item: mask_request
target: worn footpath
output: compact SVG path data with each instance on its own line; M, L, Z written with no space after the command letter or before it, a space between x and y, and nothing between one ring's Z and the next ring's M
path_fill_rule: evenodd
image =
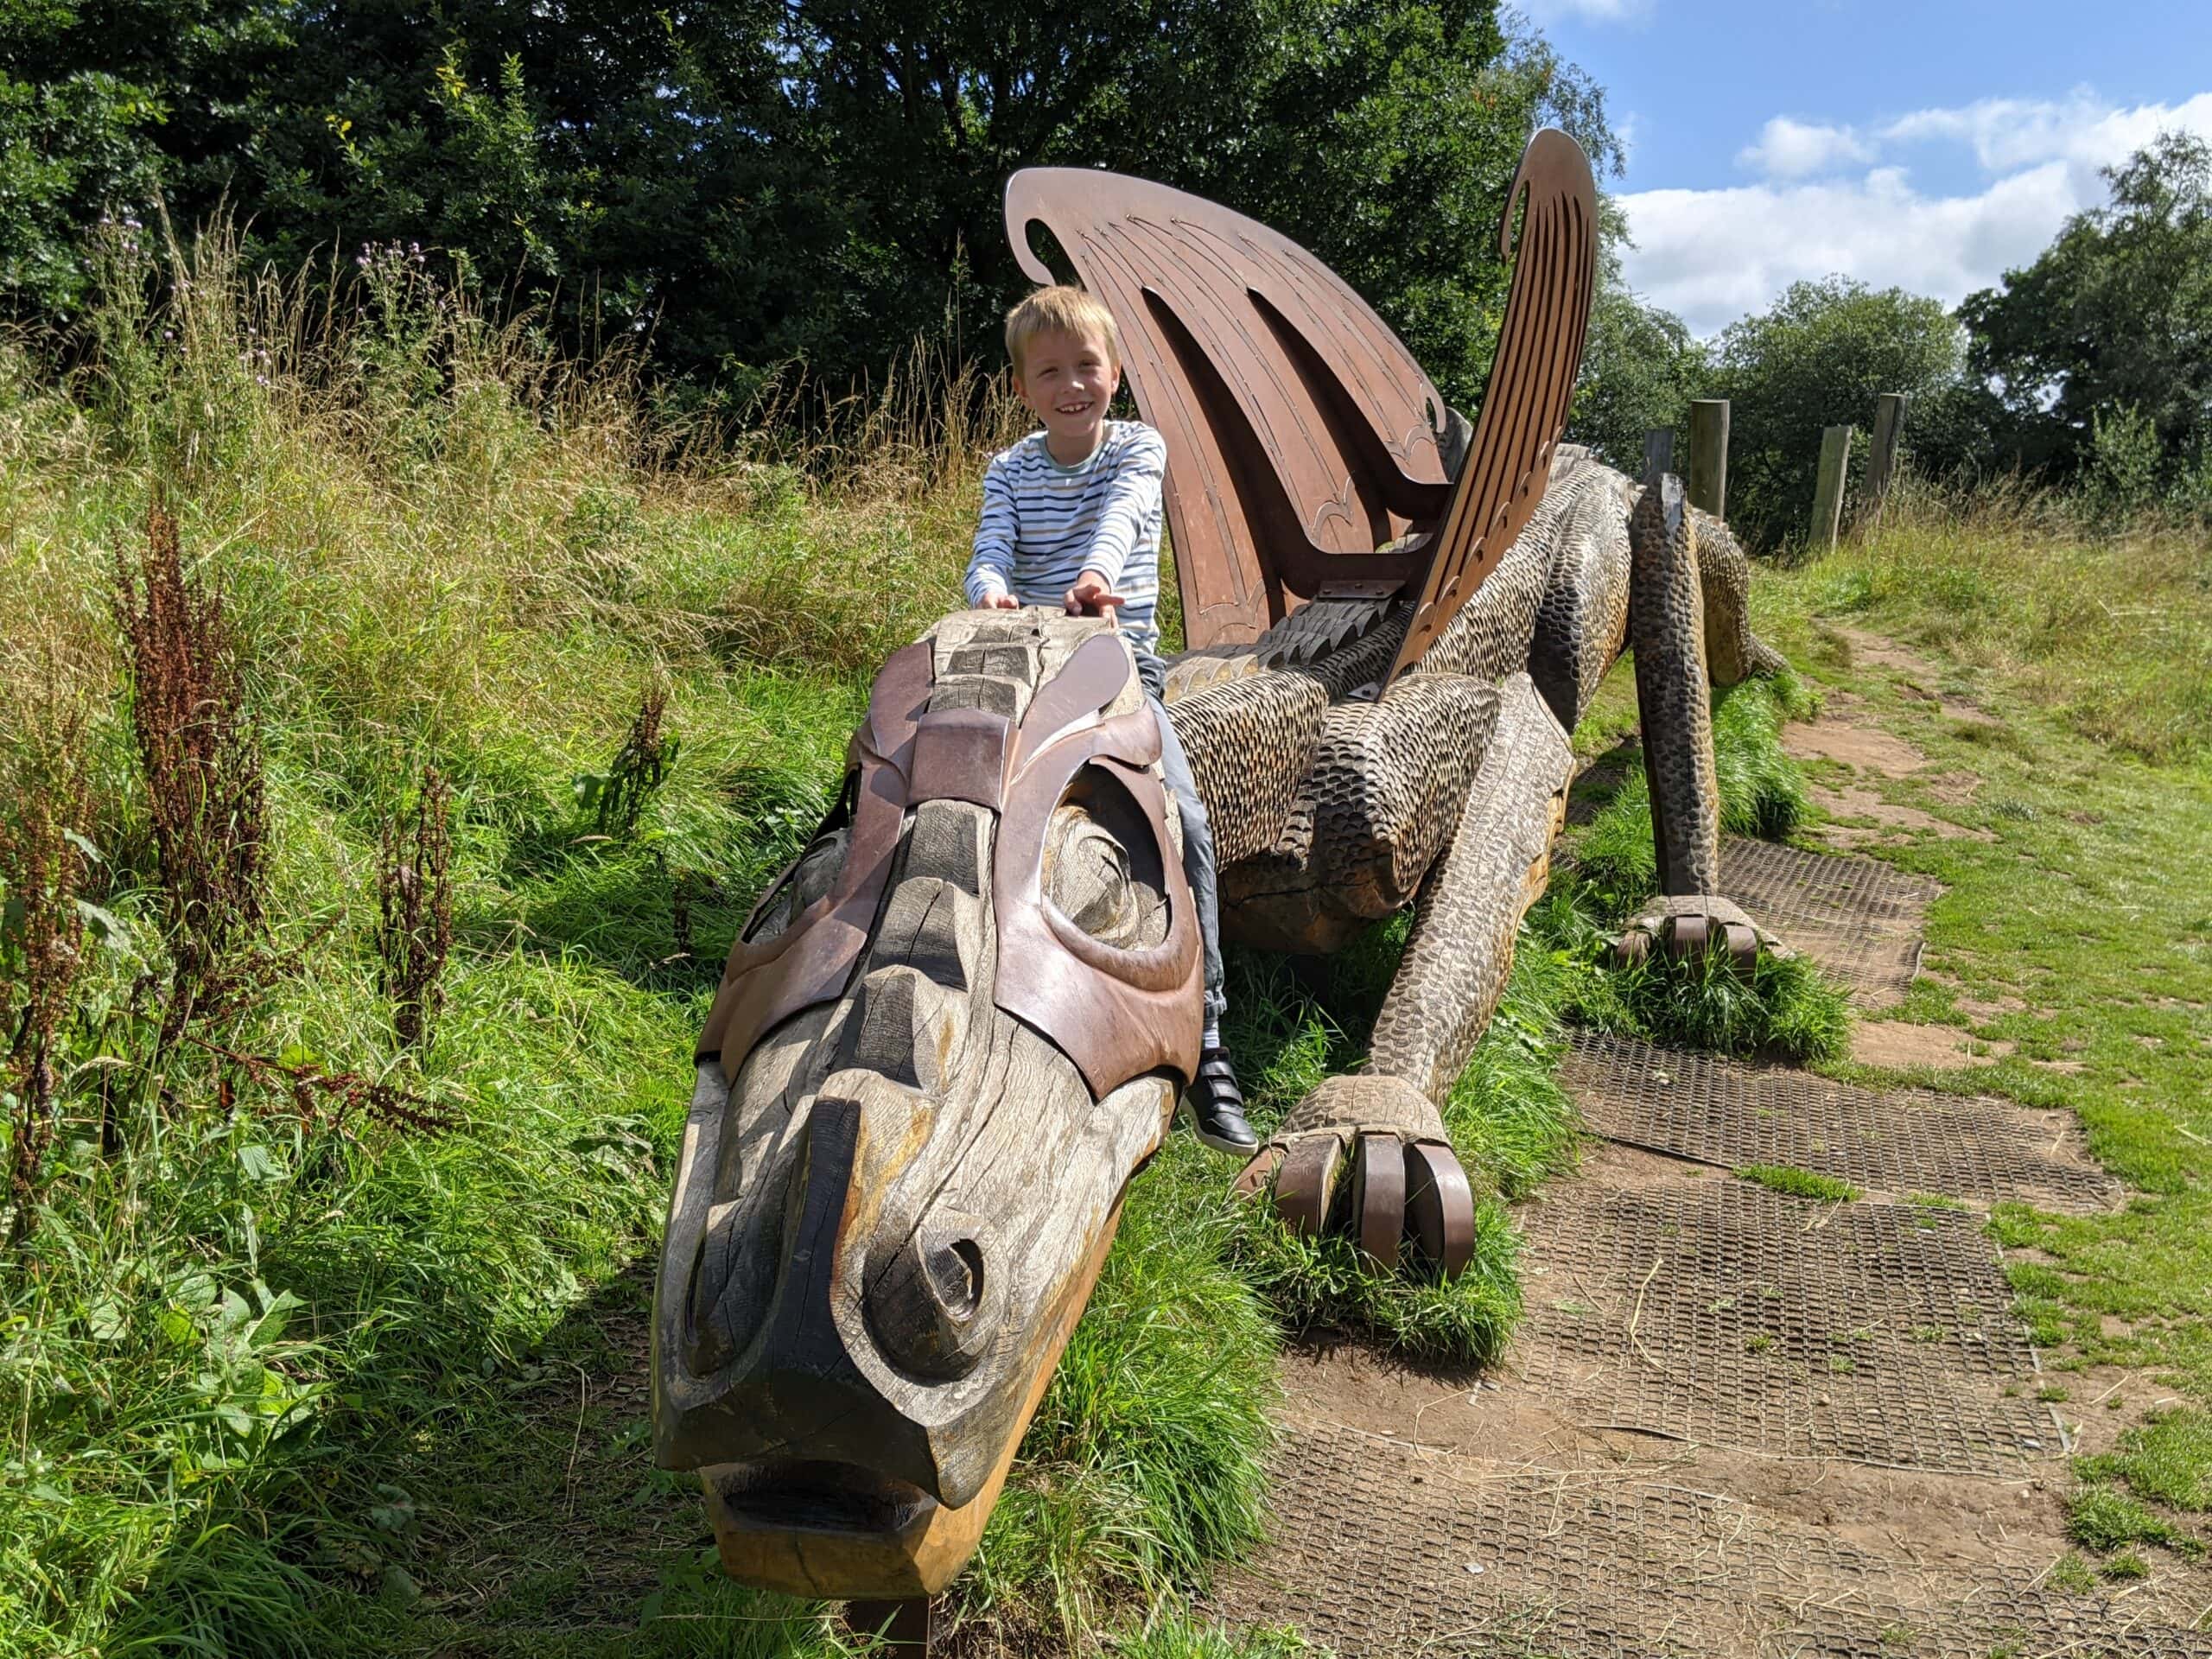
M1487 1373L1408 1367L1355 1349L1306 1344L1288 1359L1271 1544L1217 1590L1217 1609L1233 1624L1288 1622L1342 1654L1897 1656L2212 1655L2212 1635L2192 1628L2212 1604L2212 1572L2177 1561L2114 1593L2090 1593L2062 1573L2071 1427L2055 1408L1985 1219L1991 1205L2017 1200L2059 1215L2116 1209L2126 1194L2088 1160L2072 1114L1924 1090L1870 1088L1616 1039L1581 1038L1561 1072L1597 1139L1578 1179L1557 1183L1521 1212L1529 1317L1503 1367ZM1920 971L1922 923L1941 889L1854 850L1895 828L1976 835L1922 810L1885 804L1879 784L1926 764L1911 745L1873 728L1843 695L1785 741L1850 781L1817 789L1833 852L1732 842L1723 855L1729 893L1846 983L1866 1011L1895 1007ZM1952 1029L1890 1020L1861 1024L1852 1057L1865 1066L1967 1065L1987 1054ZM1848 1200L1795 1197L1732 1172L1778 1166L1848 1184ZM1862 655L1897 650L1871 636L1854 641Z

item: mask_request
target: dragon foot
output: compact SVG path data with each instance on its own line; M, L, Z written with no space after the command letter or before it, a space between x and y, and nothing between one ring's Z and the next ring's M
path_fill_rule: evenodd
M1401 1078L1371 1074L1329 1077L1300 1103L1240 1173L1235 1189L1242 1197L1269 1192L1278 1212L1294 1232L1311 1237L1334 1231L1350 1235L1370 1261L1387 1272L1414 1261L1449 1281L1465 1269L1473 1253L1475 1197L1468 1176L1448 1142L1438 1111L1427 1096Z
M1648 958L1656 946L1675 961L1714 950L1725 950L1736 970L1747 973L1762 953L1779 958L1795 954L1778 938L1760 925L1735 901L1715 894L1667 895L1655 899L1629 921L1615 948L1616 959L1624 965Z

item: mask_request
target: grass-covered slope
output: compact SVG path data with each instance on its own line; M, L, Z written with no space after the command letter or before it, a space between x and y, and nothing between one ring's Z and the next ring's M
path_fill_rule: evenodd
M650 1469L639 1378L645 1279L689 1085L689 1051L729 940L755 890L814 826L875 664L957 601L983 435L922 428L894 401L853 409L804 461L681 425L619 372L556 364L524 328L493 330L395 251L370 256L379 308L350 322L237 271L219 248L123 272L66 359L30 340L0 348L0 764L6 772L5 1014L38 1047L7 1059L5 1245L0 1248L0 1654L817 1654L842 1641L821 1611L742 1592L714 1570L695 1488ZM1301 1261L1264 1214L1224 1201L1230 1166L1175 1136L1132 1191L1120 1237L960 1599L978 1640L1164 1654L1230 1651L1179 1611L1181 1594L1257 1535L1280 1321L1349 1319L1426 1352L1492 1352L1517 1310L1510 1227L1492 1204L1478 1270L1451 1292L1347 1281L1344 1258ZM1567 1155L1570 1122L1545 1068L1550 993L1529 968L1455 1096L1451 1122L1471 1166L1511 1192ZM1382 932L1316 995L1262 962L1239 961L1237 1039L1255 1095L1277 1111L1331 1066L1354 1063L1402 933ZM179 560L147 556L154 505L175 515ZM139 728L167 709L168 760L150 777Z

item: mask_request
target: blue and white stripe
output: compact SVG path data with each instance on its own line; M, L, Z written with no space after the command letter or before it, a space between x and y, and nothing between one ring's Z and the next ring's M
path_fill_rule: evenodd
M1083 464L1065 468L1051 457L1042 429L994 456L985 474L982 516L964 583L968 603L978 606L995 594L1010 593L1022 603L1058 606L1084 569L1096 570L1126 600L1119 611L1120 626L1140 652L1157 654L1157 575L1166 451L1159 432L1141 422L1107 421L1098 447Z

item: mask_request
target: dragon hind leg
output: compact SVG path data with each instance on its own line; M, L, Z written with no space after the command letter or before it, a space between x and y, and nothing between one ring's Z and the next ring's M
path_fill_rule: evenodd
M1409 1255L1446 1279L1465 1269L1472 1252L1475 1191L1451 1146L1440 1109L1488 1023L1510 970L1515 936L1523 912L1545 886L1551 843L1561 823L1573 760L1565 735L1529 677L1521 673L1500 688L1495 729L1479 768L1458 807L1452 834L1422 885L1405 955L1376 1021L1366 1071L1328 1078L1298 1104L1238 1179L1241 1192L1270 1192L1282 1217L1300 1232L1348 1231L1376 1265L1395 1269Z

